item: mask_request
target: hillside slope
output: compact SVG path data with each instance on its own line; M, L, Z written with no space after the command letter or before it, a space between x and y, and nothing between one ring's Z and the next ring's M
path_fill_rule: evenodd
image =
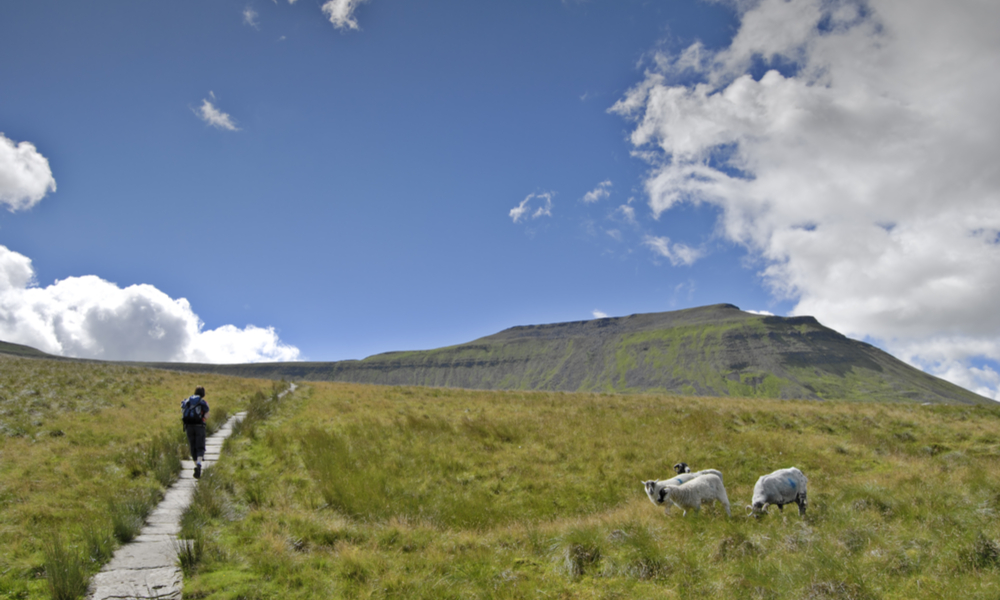
M466 388L619 392L667 392L695 395L981 404L993 401L911 367L873 346L850 339L808 317L773 317L744 312L732 305L722 304L691 309L557 324L514 327L464 344L427 351L391 352L351 361L276 363L237 365L149 364L162 368L264 378Z
M989 400L913 368L871 345L850 339L808 317L783 318L746 313L731 305L716 305L685 310L548 325L515 327L466 344L429 351L379 354L360 361L347 361L331 364L329 379L341 381L459 387L481 389L521 389L630 392L657 391L710 396L729 396L976 403Z

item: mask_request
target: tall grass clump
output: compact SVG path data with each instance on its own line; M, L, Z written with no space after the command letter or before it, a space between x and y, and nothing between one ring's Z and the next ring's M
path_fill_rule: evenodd
M592 527L586 528L574 527L561 536L554 547L556 556L561 567L570 578L578 578L590 572L596 572L605 553L604 549L605 543L604 536L600 530Z
M128 543L137 537L141 531L146 517L157 504L161 493L157 490L151 488L144 490L138 490L119 498L110 500L108 511L110 515L113 535L121 543Z
M93 565L102 565L111 559L116 548L116 538L111 528L105 525L96 523L88 523L83 526L83 541L87 557Z
M87 571L79 552L66 544L58 532L53 532L44 545L44 559L45 573L52 599L57 600L76 600L83 597L87 590L88 582Z
M205 543L205 539L201 528L197 528L187 534L180 539L176 541L176 546L178 561L185 576L189 577L193 576L204 554Z

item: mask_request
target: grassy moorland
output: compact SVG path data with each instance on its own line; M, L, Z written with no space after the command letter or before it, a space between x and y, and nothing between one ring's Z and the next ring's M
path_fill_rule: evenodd
M117 545L136 535L144 517L178 472L185 445L179 419L179 402L199 384L207 387L213 425L243 406L254 393L270 391L272 382L175 373L109 364L33 359L0 354L0 598L72 597L72 592L107 560ZM56 569L71 579L62 589L69 594L53 594L49 584Z
M205 475L183 525L196 550L186 563L185 598L241 599L272 598L807 598L815 599L996 598L1000 595L1000 408L678 397L667 395L612 395L547 392L491 392L318 383L303 387L265 420L229 440L222 460ZM675 461L723 471L734 514L730 520L716 506L684 517L676 509L667 516L645 498L640 480L666 477ZM809 514L802 520L794 507L756 520L743 516L757 476L793 464L809 476Z

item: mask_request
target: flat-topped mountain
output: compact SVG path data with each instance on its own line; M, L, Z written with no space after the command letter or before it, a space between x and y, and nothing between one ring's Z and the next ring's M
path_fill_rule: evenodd
M968 404L993 403L988 399L912 367L871 345L850 339L809 317L777 317L745 312L733 305L723 304L675 311L545 325L519 326L463 344L433 350L383 353L361 360L230 365L204 365L169 363L141 363L161 368L255 377L468 388L616 392L668 392L688 395L961 403Z

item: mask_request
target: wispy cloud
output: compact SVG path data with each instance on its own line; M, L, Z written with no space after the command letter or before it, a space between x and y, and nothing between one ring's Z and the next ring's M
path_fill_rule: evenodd
M594 203L604 198L607 198L610 194L610 188L612 184L611 180L606 180L598 184L596 188L588 192L583 196L582 201L589 204Z
M635 209L631 205L632 198L629 199L629 204L624 204L615 209L613 215L630 224L634 225L637 223L636 218Z
M354 12L358 6L367 0L329 0L322 5L322 10L328 17L331 23L338 29L347 29L358 30L359 26L354 16Z
M764 274L776 297L797 300L793 314L810 314L848 335L872 338L914 363L964 386L998 395L996 371L979 360L1000 361L1000 277L1000 172L995 165L1000 152L1000 79L987 75L1000 69L1000 49L993 24L1000 22L1000 3L872 0L860 4L853 0L730 1L742 21L730 45L716 52L697 44L676 56L658 54L645 77L610 110L635 121L631 137L637 155L648 157L653 168L645 184L651 210L657 216L680 204L712 204L720 210L719 233L742 245L765 264ZM679 255L672 247L650 241L650 245L668 257ZM776 68L759 75L759 61Z
M536 219L542 216L552 216L553 198L554 192L545 192L543 193L534 193L530 194L517 206L511 209L509 215L515 224L524 218Z
M608 318L607 314L599 310L595 309L592 313L593 317L596 319L601 319Z
M669 238L647 235L644 240L643 243L650 248L658 255L669 260L673 266L683 265L687 266L691 265L703 256L703 252L699 250L682 243L675 243L671 245Z
M9 211L26 210L38 203L48 192L56 190L56 183L46 157L39 153L32 143L25 141L16 144L0 131L0 205L7 205Z
M244 24L259 30L259 23L258 19L259 15L256 10L249 6L246 6L243 11L243 20Z
M220 110L214 105L212 101L216 100L214 93L210 92L211 101L207 99L203 99L203 104L195 112L204 122L216 128L231 131L240 131L239 127L237 127L234 119L228 114Z

